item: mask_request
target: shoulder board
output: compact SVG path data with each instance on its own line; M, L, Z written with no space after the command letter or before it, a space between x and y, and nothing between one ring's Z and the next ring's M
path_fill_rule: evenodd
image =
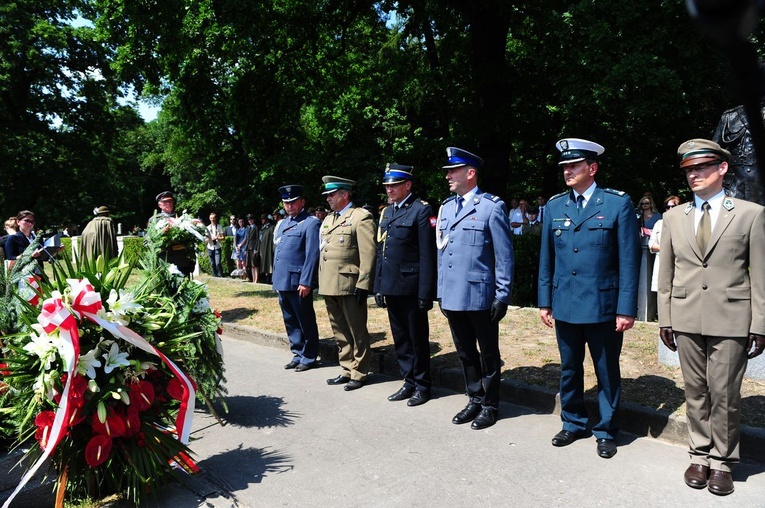
M500 201L500 197L492 194L491 193L483 192L481 195L483 198L488 199L496 203Z
M562 197L565 196L569 195L571 191L569 190L570 191L565 191L555 195L551 197L548 201L548 202Z
M624 196L626 193L623 191L621 191L609 188L604 188L603 190L608 193L620 196Z
M441 202L441 205L443 205L449 202L454 200L456 197L456 195L452 195Z

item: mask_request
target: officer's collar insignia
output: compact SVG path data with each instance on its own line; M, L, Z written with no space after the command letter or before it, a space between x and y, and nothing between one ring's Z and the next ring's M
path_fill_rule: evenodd
M692 211L694 207L693 203L688 203L684 211L684 212L686 215Z
M474 197L473 199L473 203L476 204L478 204L480 200L478 197Z
M726 210L731 211L734 207L735 206L732 200L728 198L725 198L723 202L723 206Z

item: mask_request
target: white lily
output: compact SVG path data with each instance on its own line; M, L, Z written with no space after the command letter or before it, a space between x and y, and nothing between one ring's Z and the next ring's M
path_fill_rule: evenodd
M87 375L91 380L95 379L96 375L95 367L101 367L102 365L101 361L96 358L97 348L94 348L86 354L80 356L78 366L78 372L82 375Z
M112 343L108 353L104 353L102 356L106 361L104 368L104 373L109 374L116 368L123 366L129 366L128 353L119 351L118 345L116 343Z
M45 333L39 325L33 325L33 327L38 334L34 334L30 335L30 341L22 347L24 350L33 355L38 356L45 365L45 370L49 370L51 367L51 363L58 349L52 338Z

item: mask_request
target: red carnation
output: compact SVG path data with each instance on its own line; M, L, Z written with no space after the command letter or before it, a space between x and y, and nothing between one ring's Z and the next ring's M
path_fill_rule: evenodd
M55 419L55 413L49 410L39 413L35 418L34 424L38 427L35 433L35 438L43 449L46 447L48 438L50 435L51 429Z
M0 363L0 375L6 376L10 376L11 375L11 371L9 370L7 370L8 365L4 363Z
M142 380L130 385L130 405L136 408L137 411L142 412L148 409L154 403L155 391L153 385L148 381Z
M112 439L100 434L93 437L88 443L85 448L85 457L88 464L92 467L96 467L106 461L111 451L112 445Z

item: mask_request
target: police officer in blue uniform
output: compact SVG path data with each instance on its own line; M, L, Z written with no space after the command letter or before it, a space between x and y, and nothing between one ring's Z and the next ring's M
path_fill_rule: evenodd
M378 248L374 290L377 305L387 309L398 361L404 384L398 391L388 397L389 402L408 399L407 406L417 406L429 401L431 385L428 311L432 308L436 293L436 282L435 219L431 206L412 194L412 166L388 164L382 181L391 204L382 211L378 228L377 241Z
M499 352L499 322L505 315L511 299L511 288L514 260L510 228L506 206L500 198L481 191L477 186L478 168L484 163L480 157L459 148L449 147L447 151L448 163L444 168L450 191L456 193L441 204L437 220L438 275L437 292L441 309L448 320L457 352L462 364L469 401L466 407L452 418L454 424L463 424L472 421L471 428L478 430L493 425L497 420L500 389L501 360Z
M274 235L275 253L274 251L273 288L278 292L280 304L293 358L284 368L298 372L307 370L315 366L319 341L316 317L313 305L313 289L317 287L318 277L320 221L306 212L303 194L303 187L299 185L288 185L278 188L287 216L281 221Z
M621 393L619 360L624 332L633 326L637 310L640 246L637 221L630 197L623 192L598 187L594 180L599 166L596 158L604 152L603 146L590 141L573 138L560 140L556 145L560 153L564 179L572 190L555 196L546 204L546 218L543 224L538 283L538 301L542 322L551 328L554 322L561 360L561 375L560 388L562 430L551 439L554 446L565 446L588 434L583 382L585 347L589 347L598 381L598 400L600 421L591 429L597 440L597 454L604 458L611 458L617 451L614 440L618 432L617 417Z

